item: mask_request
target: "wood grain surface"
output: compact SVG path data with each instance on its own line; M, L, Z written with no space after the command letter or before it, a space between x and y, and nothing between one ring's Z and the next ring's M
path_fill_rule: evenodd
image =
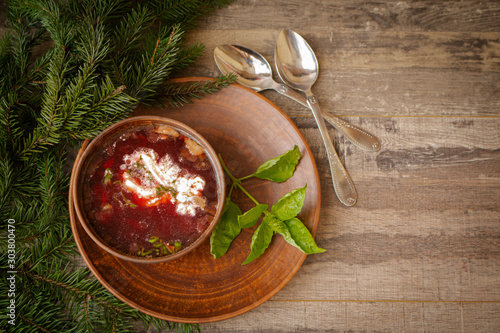
M329 130L341 158L355 183L359 196L357 204L351 208L344 207L336 198L332 187L325 150L313 118L306 108L272 91L262 93L291 117L309 144L317 164L321 183L321 214L316 236L318 245L327 249L326 253L307 257L299 271L281 291L257 308L231 319L200 325L203 333L241 332L500 332L500 0L410 0L406 1L324 0L277 0L273 1L235 0L232 5L202 19L198 27L187 35L187 42L204 42L206 49L204 55L191 67L177 76L218 76L219 72L213 59L213 50L217 45L227 43L242 45L260 52L272 63L276 37L282 28L290 28L302 35L316 52L321 72L313 89L324 112L331 112L377 136L382 142L382 149L376 153L365 153L351 144L329 125ZM0 19L3 23L4 2L0 1ZM139 324L137 331L146 332Z
M207 46L204 56L182 75L218 76L219 72L213 60L213 48L222 43L239 44L261 52L272 65L276 37L282 28L291 28L303 36L316 52L320 65L320 75L314 88L324 112L331 112L379 137L383 147L378 153L368 154L358 149L329 126L336 147L358 190L359 201L352 209L339 204L332 187L325 150L313 118L306 108L272 91L262 93L290 115L305 137L316 159L322 187L322 209L316 238L319 245L327 249L324 254L308 257L294 278L273 298L250 312L228 320L202 325L202 332L500 332L500 1L362 1L358 0L270 1L237 0L231 7L218 11L187 36L189 41L201 41Z

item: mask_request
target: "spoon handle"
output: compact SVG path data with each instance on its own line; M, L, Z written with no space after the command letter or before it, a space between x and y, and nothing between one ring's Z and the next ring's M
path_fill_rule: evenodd
M352 143L358 147L366 151L375 152L380 149L380 142L377 138L363 130L333 115L328 115L324 114L323 117ZM276 83L276 85L272 88L283 95L288 97L304 106L309 107L307 100L304 96L284 84Z
M379 150L381 146L380 141L376 137L357 127L333 115L324 114L323 117L333 126L347 138L347 139L358 147L366 151L375 152Z
M293 89L284 84L281 84L276 82L276 83L273 87L274 91L275 90L279 93L303 105L304 106L309 108L306 98L304 96Z
M342 203L347 206L352 206L356 203L357 197L357 193L351 178L345 169L334 147L331 139L327 130L326 125L316 98L310 90L306 91L307 103L315 118L326 149L331 172L333 185L337 196Z

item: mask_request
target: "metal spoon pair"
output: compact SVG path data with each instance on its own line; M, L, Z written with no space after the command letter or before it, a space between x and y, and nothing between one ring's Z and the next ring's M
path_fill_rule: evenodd
M357 195L353 182L341 162L334 148L323 118L327 120L353 143L357 146L368 151L377 151L380 147L379 140L362 130L357 128L334 116L322 115L316 99L311 91L311 87L316 81L318 74L318 63L313 51L304 39L296 33L290 30L282 30L278 37L275 52L275 61L279 76L288 85L280 84L273 80L271 67L264 57L255 51L236 45L224 45L216 47L214 54L216 63L223 74L233 73L237 75L239 83L258 92L268 89L273 89L311 109L317 123L326 148L332 176L333 185L338 198L345 206L352 206L356 203ZM305 97L287 86L306 92Z

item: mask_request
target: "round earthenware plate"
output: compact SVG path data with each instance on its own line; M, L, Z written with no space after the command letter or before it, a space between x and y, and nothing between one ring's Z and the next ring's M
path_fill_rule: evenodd
M252 234L256 227L242 230L225 255L217 260L212 257L208 239L189 254L171 262L156 264L139 264L117 258L100 248L87 234L76 217L70 200L71 222L77 245L84 260L97 279L120 300L145 313L165 320L189 323L201 323L227 319L251 310L277 293L293 276L301 266L305 258L304 254L284 241L281 236L275 236L269 247L261 257L246 265L241 265L248 255ZM320 209L320 184L315 162L309 147L295 125L279 108L257 93L238 85L233 85L215 94L179 108L158 109L154 108L141 108L134 115L154 115L167 117L183 122L204 136L236 177L242 177L253 173L260 164L298 145L302 154L302 158L293 177L283 183L278 184L258 179L247 179L243 184L258 202L272 205L291 190L307 185L306 199L299 217L314 235L318 225ZM232 198L244 212L253 206L252 201L235 189ZM202 78L187 78L178 81L205 80Z

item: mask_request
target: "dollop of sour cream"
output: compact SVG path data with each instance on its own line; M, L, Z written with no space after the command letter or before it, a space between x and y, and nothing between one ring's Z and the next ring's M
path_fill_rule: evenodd
M124 163L120 167L121 170L127 170L123 174L122 184L127 190L135 193L142 198L148 199L147 206L153 206L161 202L164 195L170 195L170 201L176 205L176 212L181 215L188 215L195 216L197 207L204 210L206 203L206 199L201 194L205 186L205 181L201 176L186 175L182 175L182 169L172 161L171 157L167 154L160 159L158 155L153 149L147 148L138 148L132 154L123 156Z

